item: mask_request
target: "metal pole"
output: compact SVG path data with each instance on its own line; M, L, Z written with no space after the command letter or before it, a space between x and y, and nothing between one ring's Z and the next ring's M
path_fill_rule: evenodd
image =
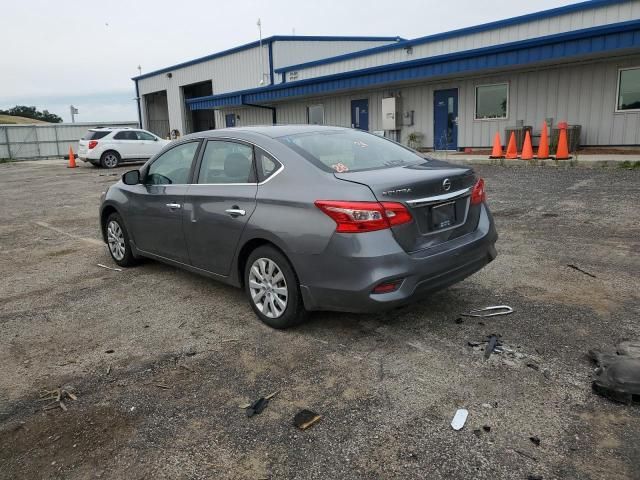
M259 31L259 50L261 65L261 76L259 84L262 85L264 82L264 58L263 51L262 36L261 23L261 19L259 18L257 22L257 24Z

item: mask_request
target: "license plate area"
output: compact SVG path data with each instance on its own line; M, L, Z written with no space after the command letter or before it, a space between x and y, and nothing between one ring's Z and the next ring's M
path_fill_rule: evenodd
M431 231L435 231L445 229L453 226L457 224L456 205L455 201L454 201L432 206L430 212L429 226Z

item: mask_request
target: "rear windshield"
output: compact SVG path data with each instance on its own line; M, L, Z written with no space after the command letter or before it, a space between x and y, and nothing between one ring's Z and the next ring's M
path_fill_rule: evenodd
M387 168L405 165L416 165L427 161L411 150L379 136L356 130L333 130L335 131L314 132L284 136L277 139L323 170L342 173L348 172Z
M104 137L110 133L110 131L99 131L89 130L83 138L83 140L95 140L100 139Z

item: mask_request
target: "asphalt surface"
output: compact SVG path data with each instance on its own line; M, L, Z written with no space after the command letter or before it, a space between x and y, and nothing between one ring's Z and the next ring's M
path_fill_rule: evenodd
M97 224L98 196L126 170L106 171L85 166L71 171L58 161L0 164L0 478L343 479L527 479L529 475L563 479L639 479L640 475L640 405L620 405L592 393L589 349L610 350L618 341L639 336L640 238L639 170L536 167L527 168L477 167L487 181L489 202L500 234L498 259L474 276L417 304L381 315L313 314L309 322L291 331L274 331L258 322L240 291L153 261L120 272L96 266L114 266L100 240ZM509 304L516 311L509 316L458 320L462 311L497 304ZM66 409L46 409L40 393L60 387L75 393L76 399L64 398ZM484 343L472 348L467 342L482 342L490 334L500 334L506 351L484 360ZM263 413L248 419L239 405L277 391ZM293 416L305 407L323 416L317 424L302 432L293 425ZM455 432L449 425L458 408L466 408L470 413L464 429ZM594 277L566 265L574 264Z

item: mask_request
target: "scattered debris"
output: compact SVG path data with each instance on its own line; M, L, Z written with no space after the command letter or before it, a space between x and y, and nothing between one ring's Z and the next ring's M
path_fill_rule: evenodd
M221 340L221 343L225 343L232 342L241 341L237 338L230 338L232 339L227 339Z
M182 322L178 325L178 328L181 328L188 322L184 321Z
M264 397L261 397L251 403L240 405L240 408L245 409L247 417L251 417L254 415L259 414L268 406L269 400L273 398L278 392L274 392Z
M482 432L480 429L474 429L473 432L473 434L479 437L481 436Z
M491 404L487 403L483 403L482 406L484 408L493 408Z
M530 441L537 446L541 445L540 444L540 438L537 436L533 436L529 437Z
M480 346L483 342L469 341L468 344L468 346L472 347L476 347Z
M110 364L107 368L106 373L106 375L110 375L112 367L111 366Z
M594 371L592 387L594 392L619 402L629 404L635 399L640 401L640 340L620 342L616 347L616 353L604 353L597 351L590 351L589 355L595 362L598 368Z
M527 480L543 480L543 476L541 475L533 474L529 474L527 478Z
M528 367L533 369L537 371L539 370L539 365L536 365L538 364L531 362L529 362L525 365Z
M514 452L525 457L537 462L538 460L538 458L528 453L518 449L513 449Z
M111 267L101 264L97 264L97 266L102 268L110 270L115 271L121 272L122 270L121 268L117 268Z
M105 353L110 354L114 353L116 351L112 349L108 349L110 350L106 350Z
M494 351L494 350L497 346L501 345L499 342L500 335L493 334L488 337L488 342L484 355L485 360L487 360Z
M163 389L171 389L171 387L165 384L155 384L156 387Z
M67 407L63 400L68 399L77 401L77 396L71 391L67 388L58 388L56 389L42 392L40 396L40 401L51 401L42 408L45 410L49 410L57 408L61 408L63 411L67 411Z
M487 425L485 425L482 427L485 432L490 432L491 430L491 426Z
M489 306L484 308L472 310L468 312L459 314L462 316L473 317L489 317L503 315L507 315L513 313L512 307L505 305L498 305L494 306Z
M304 409L297 413L294 418L294 425L300 429L305 430L316 423L321 419L320 415L308 409Z
M597 278L596 276L588 272L573 264L567 264L567 268L568 267L577 271L593 278Z
M451 426L455 431L459 430L463 428L468 416L468 410L464 409L458 409L451 422Z
M459 317L455 319L455 323L458 324L464 323L462 322L464 321L463 317Z

